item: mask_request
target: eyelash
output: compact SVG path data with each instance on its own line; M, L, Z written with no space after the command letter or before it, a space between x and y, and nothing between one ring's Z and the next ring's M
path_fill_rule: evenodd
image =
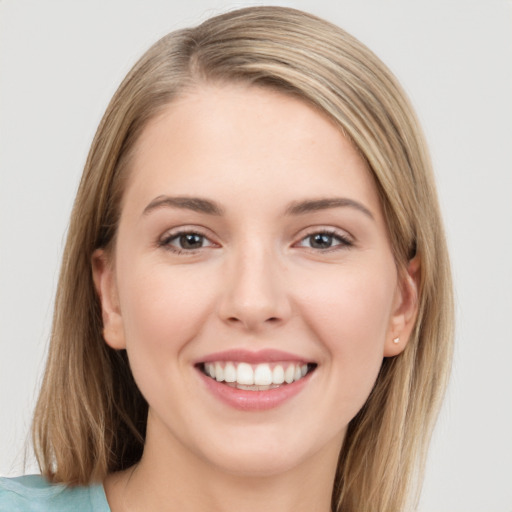
M327 248L321 249L310 247L309 248L314 251L327 252L341 250L352 247L354 245L352 240L345 234L343 234L333 229L319 229L321 230L316 230L309 233L300 240L299 244L306 240L318 235L322 236L326 236L331 238L339 242L335 245Z
M208 237L204 234L197 230L182 230L180 231L171 233L165 236L158 241L158 246L170 251L176 254L181 254L192 255L197 253L197 251L203 249L207 247L216 246L216 244L210 241ZM182 237L186 236L189 235L200 237L203 241L206 240L210 242L209 245L201 247L194 249L187 249L174 246L170 243L176 240L177 242Z
M158 241L158 246L177 254L181 254L192 255L196 254L199 250L210 247L214 247L218 245L213 242L204 234L197 230L182 230L177 232L171 233L164 237ZM333 246L325 248L319 248L309 247L309 249L315 252L323 252L323 253L346 249L354 245L351 239L347 236L335 230L323 229L313 231L302 237L298 243L293 246L308 247L300 244L306 240L311 239L315 236L326 236L332 238L332 241L339 242ZM172 245L172 241L178 241L185 236L193 236L200 237L203 241L209 241L208 245L193 249L180 248Z

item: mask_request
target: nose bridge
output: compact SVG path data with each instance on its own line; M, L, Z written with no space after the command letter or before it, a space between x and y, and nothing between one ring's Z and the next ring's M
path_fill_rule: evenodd
M290 315L290 305L280 260L277 254L266 244L254 239L233 250L226 262L226 282L220 308L220 314L224 321L241 326L251 330L256 330L264 326L284 322Z

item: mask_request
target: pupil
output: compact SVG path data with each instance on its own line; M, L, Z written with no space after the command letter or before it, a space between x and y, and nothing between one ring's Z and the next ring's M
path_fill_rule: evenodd
M326 234L320 234L320 233L312 236L312 244L311 242L312 247L317 248L327 248L331 247L332 243L332 235Z
M202 243L202 236L197 234L186 234L180 236L180 244L182 248L187 249L192 249L201 247Z

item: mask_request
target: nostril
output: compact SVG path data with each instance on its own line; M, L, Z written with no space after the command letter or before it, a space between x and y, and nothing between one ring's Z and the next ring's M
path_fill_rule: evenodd
M237 325L244 325L249 328L255 328L259 323L259 322L249 319L245 319L234 316L226 318L226 322L234 326ZM265 325L270 326L278 325L282 320L278 317L269 317L262 321L260 324L261 326Z

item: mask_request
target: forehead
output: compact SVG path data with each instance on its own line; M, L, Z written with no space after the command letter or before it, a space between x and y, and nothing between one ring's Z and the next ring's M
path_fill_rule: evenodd
M372 208L380 209L376 188L369 168L352 144L330 118L296 97L265 88L242 85L202 85L176 99L145 127L136 145L125 199L129 201L131 196L145 197L146 202L160 194L204 195L219 194L227 197L244 196L255 197L259 193L282 198L302 195L310 197L338 194L351 194L368 203Z

